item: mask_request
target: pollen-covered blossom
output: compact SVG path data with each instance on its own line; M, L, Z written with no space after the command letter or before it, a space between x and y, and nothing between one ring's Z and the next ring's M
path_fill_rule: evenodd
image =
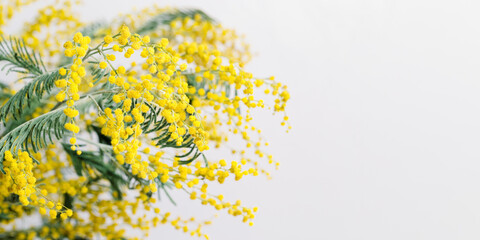
M99 236L108 239L144 239L151 228L164 223L191 235L209 239L202 227L211 223L211 219L204 217L179 217L167 210L161 202L172 200L168 192L175 191L186 193L185 197L208 207L240 218L244 222L251 225L258 209L218 193L211 192L209 186L237 181L249 176L263 175L270 179L269 164L275 168L279 165L266 150L268 145L259 128L254 125L255 110L268 110L281 117L281 124L289 128L285 109L290 96L286 86L271 77L257 77L243 69L251 57L248 44L233 30L224 27L199 10L182 11L169 8L152 7L127 15L120 16L109 24L83 24L74 11L76 1L66 0L42 7L33 22L28 22L21 36L25 43L19 46L35 50L46 66L35 66L35 60L20 74L33 70L28 76L38 81L25 96L31 104L19 104L26 110L3 113L0 107L0 120L6 119L7 127L2 136L9 137L0 153L4 173L0 173L0 211L9 217L1 219L0 237L20 239L89 239ZM0 23L0 32L13 16L15 8L28 5L31 1L9 1L0 5ZM14 219L32 217L37 214L43 217L42 225L18 226ZM15 97L15 91L0 89L6 98L0 100L6 107ZM217 149L225 149L230 153L219 160L210 156ZM142 235L132 236L130 229L141 230ZM26 141L20 143L14 142L22 136Z

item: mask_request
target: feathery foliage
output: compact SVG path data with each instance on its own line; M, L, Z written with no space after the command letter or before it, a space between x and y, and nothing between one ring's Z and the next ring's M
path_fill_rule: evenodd
M99 21L90 24L82 28L80 31L84 36L88 36L93 39L105 36L105 33L102 33L102 29L103 31L107 26L107 22L103 21Z
M177 19L183 19L187 17L192 18L197 15L202 17L202 19L211 22L216 21L204 12L198 9L178 9L167 12L161 13L151 19L137 29L137 34L144 34L150 32L154 30L160 26L164 26L169 24L173 21Z
M4 62L5 65L0 69L3 71L6 69L7 74L11 72L23 73L30 77L37 76L43 74L46 70L45 66L40 57L38 53L28 48L25 44L23 40L14 37L10 37L6 38L0 34L0 62Z
M61 77L57 70L53 72L46 73L39 75L35 77L21 89L16 93L8 99L8 100L4 105L0 107L0 122L6 123L7 116L11 116L15 119L21 116L25 109L25 107L29 107L32 103L40 100L44 95L49 94L55 85L55 81Z
M45 147L49 144L54 142L57 139L61 139L65 132L64 126L68 120L63 111L66 107L61 107L30 120L22 124L0 137L0 146L2 146L0 150L0 163L2 163L4 155L6 151L17 151L20 149L36 152ZM78 103L80 108L85 108L92 104L91 99L85 98ZM1 171L4 172L3 168L0 168Z
M101 151L97 152L93 151L85 151L80 155L77 154L76 151L71 150L72 145L68 144L62 144L64 150L69 156L76 173L79 176L89 175L89 169L95 169L100 176L104 176L110 183L111 187L115 197L122 200L122 188L127 187L130 180L129 176L123 172L112 162L111 162L108 157L106 161L104 154L112 154ZM101 179L94 179L91 181L97 181Z
M63 125L66 123L67 119L63 114L63 109L57 109L57 110L43 114L43 115L28 121L20 125L0 138L0 147L1 145L0 156L2 159L6 150L13 151L17 149L31 149L35 152L40 149L46 147L47 144L54 141L53 137L58 139L62 137L64 130Z

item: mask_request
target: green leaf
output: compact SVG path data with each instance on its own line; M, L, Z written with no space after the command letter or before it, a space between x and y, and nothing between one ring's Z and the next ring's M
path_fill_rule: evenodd
M0 138L0 162L3 162L4 153L8 150L16 153L20 149L29 151L30 147L35 152L44 147L49 143L53 142L52 134L57 138L61 138L64 131L64 125L67 121L68 118L63 114L63 109L58 109L54 111L49 112L22 124ZM55 132L55 128L60 130ZM3 166L1 166L3 172Z
M43 95L47 94L51 92L54 86L55 81L61 78L61 75L56 71L49 73L45 73L36 77L28 83L8 100L0 109L0 121L5 123L8 116L13 116L14 120L21 116L25 109L25 107L29 107L32 103L41 99Z
M108 28L108 24L106 22L102 21L98 21L87 25L83 27L80 31L82 34L82 35L91 37L93 39L101 37L103 37L105 34L102 33L101 30Z
M169 25L173 21L178 19L182 19L187 17L194 18L194 16L198 14L206 21L215 22L213 18L212 18L202 11L197 9L184 9L182 10L173 10L168 12L162 13L154 17L136 30L136 33L141 34L141 35L150 32L154 30L158 27L164 25Z
M15 154L19 150L23 150L36 152L49 144L54 142L55 139L60 139L63 137L65 130L64 126L68 119L62 111L67 107L62 107L44 114L28 121L22 124L0 137L0 169L3 173L3 163L4 153L8 150ZM87 98L84 98L79 101L75 105L77 109L84 109L92 104L91 100Z
M122 188L126 187L132 176L127 176L124 171L122 171L114 164L108 161L104 161L104 154L111 154L111 153L88 151L83 151L79 156L76 151L71 150L72 145L68 144L62 144L64 151L69 155L77 175L82 176L88 174L87 166L94 169L100 173L99 178L109 181L113 192L117 192L116 197L118 199L122 199Z
M5 62L5 65L1 69L2 71L6 70L6 73L13 72L22 73L28 75L25 77L32 77L40 75L46 72L45 66L41 59L39 54L30 49L28 49L23 41L17 38L13 37L8 37L8 39L5 37L0 35L0 62Z
M156 141L156 146L159 146L161 148L173 148L180 149L182 148L187 149L187 153L182 155L177 155L180 159L184 158L184 160L180 160L178 164L186 164L190 163L200 156L201 153L196 145L192 136L188 133L182 136L184 140L181 145L177 145L175 140L171 140L170 135L172 134L167 130L171 124L166 121L165 118L161 117L161 108L152 104L144 103L151 109L147 113L143 113L145 120L141 125L142 131L147 134L148 133L157 132L158 135L151 140Z

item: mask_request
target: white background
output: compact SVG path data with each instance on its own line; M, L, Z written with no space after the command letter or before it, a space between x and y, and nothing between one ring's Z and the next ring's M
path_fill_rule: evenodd
M127 12L134 6L147 6L154 2L162 5L199 7L229 27L245 33L255 52L259 53L248 69L258 76L273 76L289 85L292 97L288 111L294 129L287 135L278 124L271 124L274 118L265 117L257 121L271 141L271 150L283 165L270 182L261 178L247 179L221 189L227 199L241 198L246 205L258 205L260 209L253 227L249 227L238 219L222 215L214 220L214 225L205 229L213 239L323 239L327 240L442 239L480 239L480 57L480 3L476 1L373 1L309 0L286 1L273 0L265 1L136 1L87 1L85 15L94 19L107 19L119 12ZM180 200L175 211L190 215L211 215L214 210ZM191 239L167 226L152 231L151 239Z

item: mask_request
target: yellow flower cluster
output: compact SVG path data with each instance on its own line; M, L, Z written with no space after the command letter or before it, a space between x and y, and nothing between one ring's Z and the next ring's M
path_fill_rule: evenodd
M53 219L57 218L57 214L64 220L73 215L73 211L68 209L59 202L55 203L47 199L48 191L45 189L41 189L37 188L37 179L34 170L34 163L32 157L30 157L28 153L21 150L17 152L18 157L15 157L10 151L6 151L3 163L5 174L0 175L2 182L0 197L3 200L0 208L4 213L9 214L8 210L10 206L5 202L11 198L11 194L14 194L18 196L18 201L24 206L31 206L38 207L40 214L47 215L47 207L49 210L49 216ZM21 216L24 209L19 206L17 206L15 213Z
M82 77L85 77L86 73L85 67L82 66L82 59L86 54L91 40L89 36L84 36L79 32L74 35L73 42L68 41L64 43L65 52L64 52L66 57L75 57L69 71L63 68L59 68L59 74L66 77L64 79L60 79L55 82L55 85L62 90L54 98L60 102L66 101L67 108L63 110L65 115L71 120L65 124L65 128L74 134L69 141L72 145L71 149L76 151L76 141L75 134L79 132L79 128L75 123L74 118L80 114L75 108L75 101L80 100L79 87L82 81ZM76 154L82 154L79 149Z
M72 1L65 1L52 5L48 5L38 10L36 16L34 16L32 22L26 23L22 38L28 46L39 50L39 53L43 56L53 58L52 61L57 60L61 49L57 47L62 44L60 36L65 37L69 37L70 31L67 29L76 29L81 27L81 23L72 9L76 4ZM57 27L51 30L51 25L55 26Z
M32 158L26 152L18 151L18 158L14 158L14 157L10 151L5 152L5 158L3 162L4 165L5 175L3 175L2 184L2 188L6 191L1 191L2 194L6 194L13 193L18 195L20 203L26 206L30 203L28 199L31 197L36 198L35 189L36 178L34 176L32 171L34 167ZM8 195L4 195L3 197L8 197Z
M239 181L248 176L269 175L268 164L279 165L265 149L268 145L254 123L253 109L270 109L274 114L282 113L282 125L289 125L285 109L290 96L286 87L272 77L258 78L243 69L251 57L248 44L234 31L216 23L201 11L182 12L176 9L153 7L120 17L107 26L96 29L77 20L72 1L58 1L39 10L34 22L26 24L22 37L26 44L48 58L47 67L59 73L51 93L32 105L21 120L32 120L56 111L64 113L60 139L52 140L48 146L35 152L31 149L11 149L4 154L3 166L6 174L1 174L0 213L9 215L10 219L1 219L0 238L31 239L92 238L99 236L108 239L144 239L151 228L164 223L193 236L209 238L203 231L203 227L212 221L177 217L163 208L157 196L176 190L187 193L187 198L239 218L251 225L258 209L209 191L211 185L229 183L228 179ZM43 216L43 224L18 229L14 219L31 217L39 213ZM223 159L212 159L208 153L217 149L229 149L231 154ZM142 235L133 238L128 234L132 228L140 231ZM230 147L228 142L232 140L243 143ZM0 12L12 5L0 5ZM6 22L2 20L0 16L0 31Z

